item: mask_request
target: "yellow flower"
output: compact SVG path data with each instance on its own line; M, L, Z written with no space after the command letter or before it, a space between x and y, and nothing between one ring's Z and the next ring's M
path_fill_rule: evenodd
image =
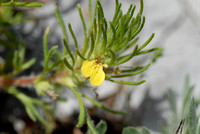
M99 86L105 79L105 74L103 70L103 66L97 63L95 60L91 61L85 60L82 65L81 69L82 73L85 77L90 77L90 83L95 86Z

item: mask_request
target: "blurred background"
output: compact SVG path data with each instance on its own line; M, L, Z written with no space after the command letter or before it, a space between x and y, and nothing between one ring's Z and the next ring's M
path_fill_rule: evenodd
M128 126L144 126L150 129L155 133L159 133L161 124L165 124L168 117L169 110L169 106L167 98L167 91L170 89L175 93L177 101L181 100L185 76L189 74L191 83L195 85L194 94L197 98L200 94L200 36L200 0L175 0L171 1L167 0L144 0L144 12L143 14L146 18L146 22L142 31L138 44L144 43L152 33L155 33L155 37L147 47L158 47L163 48L163 55L144 72L142 76L130 77L131 82L141 77L147 81L143 84L138 86L129 86L116 84L106 81L96 90L100 100L106 105L114 109L121 110L128 110L126 117L118 116L113 115L94 108L87 100L85 103L89 107L93 119L97 122L101 119L107 120L109 127L108 133L120 133L119 127L123 122ZM80 46L83 44L84 36L81 22L76 5L80 3L86 22L88 18L88 0L36 0L44 4L42 8L22 8L18 7L14 8L15 13L23 11L26 17L32 20L11 26L7 29L16 35L17 39L24 40L26 48L26 59L37 57L37 63L32 67L21 74L23 76L33 76L37 74L41 71L41 64L43 36L45 28L50 26L49 46L58 45L60 50L63 50L62 42L63 34L54 13L55 4L57 3L62 15L65 24L71 23L73 29L78 40ZM39 124L33 127L33 125L27 116L21 103L15 98L0 89L0 130L10 133L20 133L31 132L31 128L40 128ZM76 130L75 125L78 115L78 103L76 97L69 91L67 90L62 93L62 97L67 98L67 102L59 102L55 111L55 116L58 124L53 133L59 133L66 132L79 134L80 130ZM106 17L108 21L112 19L115 7L115 0L100 0ZM141 58L136 58L126 64L126 66L132 66L136 64L140 65L144 65L150 61L151 54L147 54ZM140 0L119 0L122 4L123 13L125 14L130 4L136 5L136 14L140 6ZM0 46L0 62L6 59L10 49ZM34 87L23 87L24 92L27 92L34 97L38 96L34 93ZM74 47L72 38L69 35L69 41L72 48ZM85 91L90 95L95 96L94 92ZM25 124L30 123L28 128ZM0 14L2 8L0 6ZM95 5L95 0L92 4ZM84 127L82 131L84 132Z

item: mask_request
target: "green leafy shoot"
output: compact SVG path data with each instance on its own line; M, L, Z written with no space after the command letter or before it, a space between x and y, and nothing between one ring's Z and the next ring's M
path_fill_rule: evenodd
M146 81L144 80L137 82L126 81L122 81L110 79L108 79L109 81L120 84L131 85L139 85L144 83Z
M44 65L42 74L40 75L40 79L41 79L50 71L52 71L49 69L49 65L50 59L53 53L58 47L59 46L54 46L48 50L48 44L49 30L50 30L49 27L47 27L44 34L43 41L43 45L44 59ZM52 69L52 66L51 67Z
M198 134L199 130L199 118L197 114L196 113L197 107L195 98L192 97L194 86L190 84L189 80L189 76L187 74L185 81L185 83L183 93L184 94L182 100L182 110L180 111L176 108L177 103L175 98L176 98L174 94L171 90L168 93L168 95L172 117L167 120L169 124L161 129L163 134L175 133L178 134L178 133L185 134Z
M46 126L46 128L50 129L49 128L49 126L45 119L40 115L38 111L34 105L38 105L42 107L44 107L44 105L46 105L42 100L38 99L32 98L28 96L23 93L19 92L16 88L12 86L13 87L9 87L7 88L8 92L9 93L15 96L24 104L26 111L30 118L35 122L37 119Z
M150 62L149 64L148 64L144 67L138 70L131 72L130 70L129 72L125 74L113 75L112 74L111 78L118 78L130 76L136 75L141 73L148 69L151 64Z
M42 7L42 4L38 2L17 2L13 0L9 1L11 2L1 3L0 4L2 6L16 6L29 7Z

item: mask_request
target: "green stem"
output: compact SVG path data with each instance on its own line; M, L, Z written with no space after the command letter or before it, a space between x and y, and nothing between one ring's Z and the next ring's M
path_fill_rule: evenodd
M86 115L85 110L85 109L83 101L79 92L77 91L72 87L68 87L76 96L78 100L79 104L80 113L79 114L79 120L76 126L77 127L82 127L83 124L85 119L85 113Z

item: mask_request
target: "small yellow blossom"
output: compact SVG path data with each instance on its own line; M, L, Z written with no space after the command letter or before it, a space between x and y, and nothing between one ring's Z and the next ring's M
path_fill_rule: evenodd
M95 86L99 86L105 79L105 74L103 70L103 65L97 63L95 60L91 61L85 60L82 65L81 69L82 73L85 77L90 77L90 83Z

